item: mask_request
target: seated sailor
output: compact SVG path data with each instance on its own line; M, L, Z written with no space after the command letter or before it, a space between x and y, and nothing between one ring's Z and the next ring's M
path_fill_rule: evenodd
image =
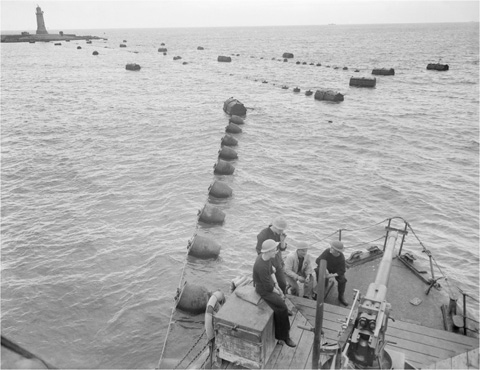
M327 274L326 278L330 278L335 277L338 283L338 299L340 303L346 306L349 304L345 298L344 295L347 280L345 276L346 269L345 258L343 254L344 246L341 241L331 241L330 244L330 248L325 250L316 260L317 268L315 269L318 282L318 275L320 260L326 260L327 264Z
M295 251L291 252L287 257L285 261L285 265L284 269L287 282L292 289L291 294L298 296L301 294L305 298L312 299L312 295L315 282L315 277L311 259L308 253L308 244L305 242L300 242L297 246Z
M284 341L287 346L291 347L295 347L296 345L289 336L290 324L288 313L288 309L284 301L285 297L276 280L271 260L275 258L278 242L271 239L267 239L262 243L262 247L253 267L253 279L256 291L272 309L274 314L275 339Z

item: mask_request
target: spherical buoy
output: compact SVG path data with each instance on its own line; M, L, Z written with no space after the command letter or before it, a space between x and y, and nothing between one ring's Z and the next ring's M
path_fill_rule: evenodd
M206 259L213 258L217 258L220 253L221 248L220 244L213 240L205 236L195 235L189 241L187 246L188 250L188 255L199 258Z
M231 122L238 125L244 124L244 120L240 116L232 115L229 120L229 122Z
M199 221L210 224L223 224L225 217L225 213L216 207L206 203L202 210L199 210L198 215L198 221Z
M221 159L218 159L217 163L214 166L214 173L224 175L230 175L234 173L235 167L229 163Z
M226 135L221 139L221 145L224 146L236 146L238 145L238 141L232 136L228 134L224 134Z
M91 54L94 55L99 55L98 51L95 51Z
M226 126L225 131L229 133L241 133L242 131L242 129L237 125L231 122L228 122L230 123Z
M187 312L194 314L198 314L204 312L210 296L209 291L205 287L198 285L191 284L186 282L176 299L176 308L180 309Z
M220 148L218 152L218 157L225 160L231 160L239 158L237 152L233 149L227 146L224 146Z
M226 198L231 197L233 192L231 188L225 183L221 181L216 180L208 187L209 195L218 198Z
M77 46L77 49L82 49L81 46Z

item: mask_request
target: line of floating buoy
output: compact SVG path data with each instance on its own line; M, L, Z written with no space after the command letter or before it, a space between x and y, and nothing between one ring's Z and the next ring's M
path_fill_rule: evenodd
M175 298L176 303L175 307L189 313L196 314L204 312L211 294L206 287L189 283L185 281L182 287L177 290L177 294ZM189 241L187 247L187 255L202 259L217 259L221 250L221 245L217 242L208 237L195 233ZM237 145L238 141L232 136L227 133L221 140L221 146L218 152L218 158L217 162L214 166L214 175L229 175L233 174L235 167L227 161L238 159L238 153L231 147ZM206 203L202 209L198 212L198 222L202 222L207 224L222 225L225 219L225 213L214 205ZM240 115L232 114L232 112L246 114L246 109L242 103L235 99L231 98L225 101L223 109L230 117L228 124L238 126L244 124L244 120ZM215 179L208 189L208 196L218 199L226 199L231 197L233 193L232 189L224 182L219 179Z

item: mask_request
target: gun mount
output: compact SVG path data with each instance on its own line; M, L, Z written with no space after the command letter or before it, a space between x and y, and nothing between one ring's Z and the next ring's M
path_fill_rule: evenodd
M357 289L355 299L348 317L343 325L337 345L336 355L324 365L339 368L392 368L392 362L397 362L394 367L397 368L399 361L404 361L403 357L399 358L397 353L394 360L385 350L386 343L385 336L388 325L388 320L390 316L391 306L386 299L388 283L396 244L399 233L403 233L402 230L388 228L386 237L384 253L376 275L375 281L368 286L367 293L362 297ZM330 352L325 348L325 352Z
M369 285L366 295L361 298L357 309L358 311L349 340L349 345L347 351L347 356L349 360L363 367L369 367L373 366L375 361L379 361L379 365L385 362L390 362L384 350L386 344L385 337L391 306L386 300L387 288L398 233L394 232L387 235L386 247L374 282ZM383 364L380 368L384 368Z

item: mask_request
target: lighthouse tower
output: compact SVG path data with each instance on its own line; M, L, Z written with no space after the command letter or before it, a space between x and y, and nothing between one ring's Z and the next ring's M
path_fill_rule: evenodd
M36 13L37 25L37 29L36 34L48 34L47 30L46 29L44 20L43 15L44 12L43 12L38 4L37 3Z

